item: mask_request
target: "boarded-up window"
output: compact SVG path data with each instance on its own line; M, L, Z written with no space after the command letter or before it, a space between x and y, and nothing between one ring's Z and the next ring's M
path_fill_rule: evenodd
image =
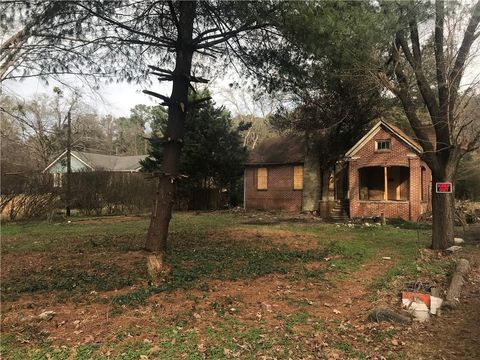
M268 186L268 172L267 168L258 168L257 171L257 189L260 190L267 190Z
M302 190L303 188L303 166L294 166L294 174L293 178L294 182L293 187L294 190Z

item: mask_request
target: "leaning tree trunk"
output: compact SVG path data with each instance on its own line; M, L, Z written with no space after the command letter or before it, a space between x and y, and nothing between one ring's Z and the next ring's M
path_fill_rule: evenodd
M168 118L161 169L162 174L159 178L146 244L146 250L159 253L161 264L167 245L168 230L175 198L176 183L180 177L179 171L180 155L182 147L187 106L193 52L191 44L192 40L196 2L180 2L179 19L175 69L173 73L174 77L172 91L168 108Z
M449 182L453 183L453 176L437 175L439 174L432 173L432 214L433 218L432 235L432 249L439 250L448 248L453 244L454 238L454 216L455 208L454 193L452 188L452 193L436 193L436 182Z

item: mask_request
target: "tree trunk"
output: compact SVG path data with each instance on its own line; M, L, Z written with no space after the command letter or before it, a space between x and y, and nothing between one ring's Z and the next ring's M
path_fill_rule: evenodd
M432 238L432 249L439 250L448 248L453 244L454 238L454 214L455 208L454 193L452 188L452 193L436 193L436 182L451 182L453 185L453 176L443 176L432 173L432 213L433 217Z
M71 143L72 145L71 136L71 115L70 110L67 115L67 155L66 153L67 161L66 184L66 197L65 201L66 205L66 216L69 217L71 216L71 177L72 173L71 164Z
M193 25L195 17L196 2L179 2L179 14L176 58L172 91L168 108L168 117L161 171L154 203L145 249L152 252L160 252L162 257L165 252L167 245L168 230L175 198L176 183L179 178L179 168L181 149L183 143L184 127L185 122L193 52L191 44L193 32Z
M312 134L306 134L306 147L303 173L304 177L302 196L302 211L307 212L312 212L318 210L320 197L320 188L321 184L320 171L320 163L318 157L318 151L316 151L315 144Z
M325 169L321 169L321 200L323 201L327 201L331 200L330 191L330 178L333 170L332 168L329 168Z

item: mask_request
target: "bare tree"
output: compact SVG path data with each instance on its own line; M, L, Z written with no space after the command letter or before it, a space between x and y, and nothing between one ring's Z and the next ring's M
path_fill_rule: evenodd
M379 79L400 101L407 117L424 151L422 157L431 169L433 181L432 198L433 222L432 249L444 249L452 244L454 235L454 193L436 193L435 184L439 182L453 182L457 172L458 165L463 156L479 146L480 130L473 120L465 116L464 108L469 102L469 98L474 92L478 83L474 82L468 86L463 86L462 81L469 61L475 53L475 49L480 33L480 1L467 9L469 14L461 13L464 19L468 19L461 35L457 34L462 21L449 22L449 17L455 14L450 7L453 3L447 8L444 1L437 0L435 4L435 14L433 35L429 38L430 42L421 42L419 27L425 19L421 9L424 4L413 2L396 4L400 16L400 28L396 31L387 70L378 74ZM428 57L430 44L433 49L433 59ZM446 24L456 24L452 29Z
M269 124L268 120L285 99L285 95L275 94L263 94L255 93L254 89L247 93L236 84L232 84L227 87L223 87L219 89L219 94L225 104L232 108L237 115L234 119L233 123L238 126L244 126L249 128L242 132L243 141L243 145L249 149L252 150L263 140L273 135L274 131Z
M19 132L17 137L20 148L9 149L13 152L24 152L29 154L29 162L30 170L42 170L57 156L68 147L68 113L72 113L71 134L71 146L72 150L96 149L106 136L98 119L98 115L83 102L79 92L70 93L56 88L54 97L43 93L30 100L26 101L4 95L0 97L0 117L14 126Z

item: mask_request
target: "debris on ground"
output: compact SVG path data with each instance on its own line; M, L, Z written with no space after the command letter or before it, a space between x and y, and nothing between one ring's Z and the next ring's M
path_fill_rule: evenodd
M436 315L438 311L441 307L443 302L443 299L442 298L431 295L430 298L430 313L434 315Z
M370 321L379 322L388 321L388 322L408 324L412 322L412 320L409 314L401 313L392 310L387 308L375 308L369 313L368 318Z
M32 315L25 317L21 319L21 322L27 322L44 321L48 321L52 319L54 317L55 313L54 311L45 311L37 315Z
M411 305L410 304L416 301L420 301L427 305L428 306L430 306L430 294L420 292L404 291L402 293L402 307L403 305L406 309L407 308Z
M429 313L429 308L424 302L419 300L415 300L410 303L407 309L414 317L416 321L423 322L428 321L430 316Z
M462 250L463 248L462 246L454 245L446 249L446 251L452 253Z
M459 303L459 299L461 292L463 286L465 282L465 277L470 269L470 264L468 260L464 259L459 259L457 264L456 269L453 275L448 289L446 297L446 301L444 302L443 306L449 308L455 308Z
M464 243L464 239L456 237L454 239L454 243L455 245L459 245L463 243Z

